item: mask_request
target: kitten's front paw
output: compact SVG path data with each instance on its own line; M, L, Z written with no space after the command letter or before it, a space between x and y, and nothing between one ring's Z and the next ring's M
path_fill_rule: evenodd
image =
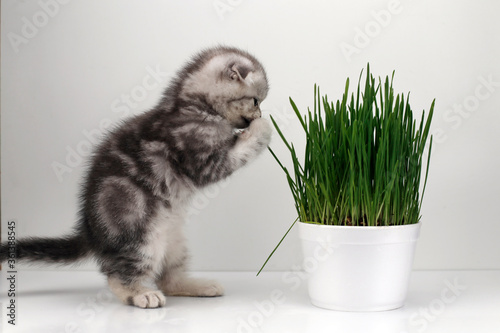
M167 295L174 296L181 296L204 297L212 297L221 296L224 294L224 290L222 286L217 282L212 280L198 279L192 278L188 278L173 284L168 285L165 291Z
M147 291L137 295L129 297L128 304L136 306L142 308L156 308L164 306L166 303L166 298L161 291L158 290L154 291Z
M208 280L203 283L201 283L198 296L203 297L211 297L222 296L224 293L224 288L219 283L215 281Z
M255 137L264 145L268 145L271 139L272 132L272 128L270 123L267 119L259 118L254 120L250 123L249 128L242 134L244 139L251 137Z

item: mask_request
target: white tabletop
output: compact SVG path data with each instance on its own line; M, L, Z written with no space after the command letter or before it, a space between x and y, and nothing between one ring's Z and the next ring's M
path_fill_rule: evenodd
M166 307L158 309L141 309L123 305L107 289L105 278L96 272L82 271L44 271L26 270L18 271L16 275L15 297L8 297L8 274L4 268L1 274L1 288L0 295L2 332L96 332L170 332L235 332L239 333L258 332L284 333L289 332L361 332L365 333L462 332L500 332L500 271L413 271L406 305L402 308L387 312L358 313L340 312L321 309L310 304L307 293L307 283L300 272L265 272L256 278L254 272L197 272L192 275L217 279L224 285L227 294L223 297L205 298L168 297ZM9 324L9 305L13 298L15 303L15 326Z

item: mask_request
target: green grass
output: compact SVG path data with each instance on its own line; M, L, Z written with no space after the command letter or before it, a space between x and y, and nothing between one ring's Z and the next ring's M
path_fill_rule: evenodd
M321 96L319 88L314 86L314 109L302 116L291 97L290 103L304 131L306 138L304 161L300 161L294 145L287 140L272 116L273 124L290 153L293 170L287 169L271 148L270 151L284 172L294 199L299 221L328 225L381 226L412 224L419 222L421 205L427 179L432 143L431 135L422 192L420 190L424 151L428 138L434 107L434 100L426 117L424 111L418 125L409 103L409 95L395 94L392 85L394 74L383 81L373 78L368 64L364 86L360 75L356 92L350 95L348 78L342 99L329 103L327 96Z

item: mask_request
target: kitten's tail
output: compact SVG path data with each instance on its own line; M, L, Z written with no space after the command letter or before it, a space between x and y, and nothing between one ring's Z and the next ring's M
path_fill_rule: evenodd
M0 248L0 263L12 259L15 263L19 262L40 262L60 264L69 264L88 256L90 251L86 241L83 236L77 234L59 238L26 238L14 241L1 243Z

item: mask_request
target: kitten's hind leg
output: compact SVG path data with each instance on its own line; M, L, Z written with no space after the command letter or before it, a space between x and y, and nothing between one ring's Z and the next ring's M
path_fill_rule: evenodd
M157 286L168 296L181 296L204 297L211 297L222 296L224 293L224 288L217 282L213 280L194 278L188 276L184 269L184 266L170 267L156 282Z
M154 290L144 287L140 282L128 283L123 282L122 280L115 276L108 276L108 283L111 290L124 304L136 306L142 308L155 308L164 306L166 303L166 296L159 290Z

